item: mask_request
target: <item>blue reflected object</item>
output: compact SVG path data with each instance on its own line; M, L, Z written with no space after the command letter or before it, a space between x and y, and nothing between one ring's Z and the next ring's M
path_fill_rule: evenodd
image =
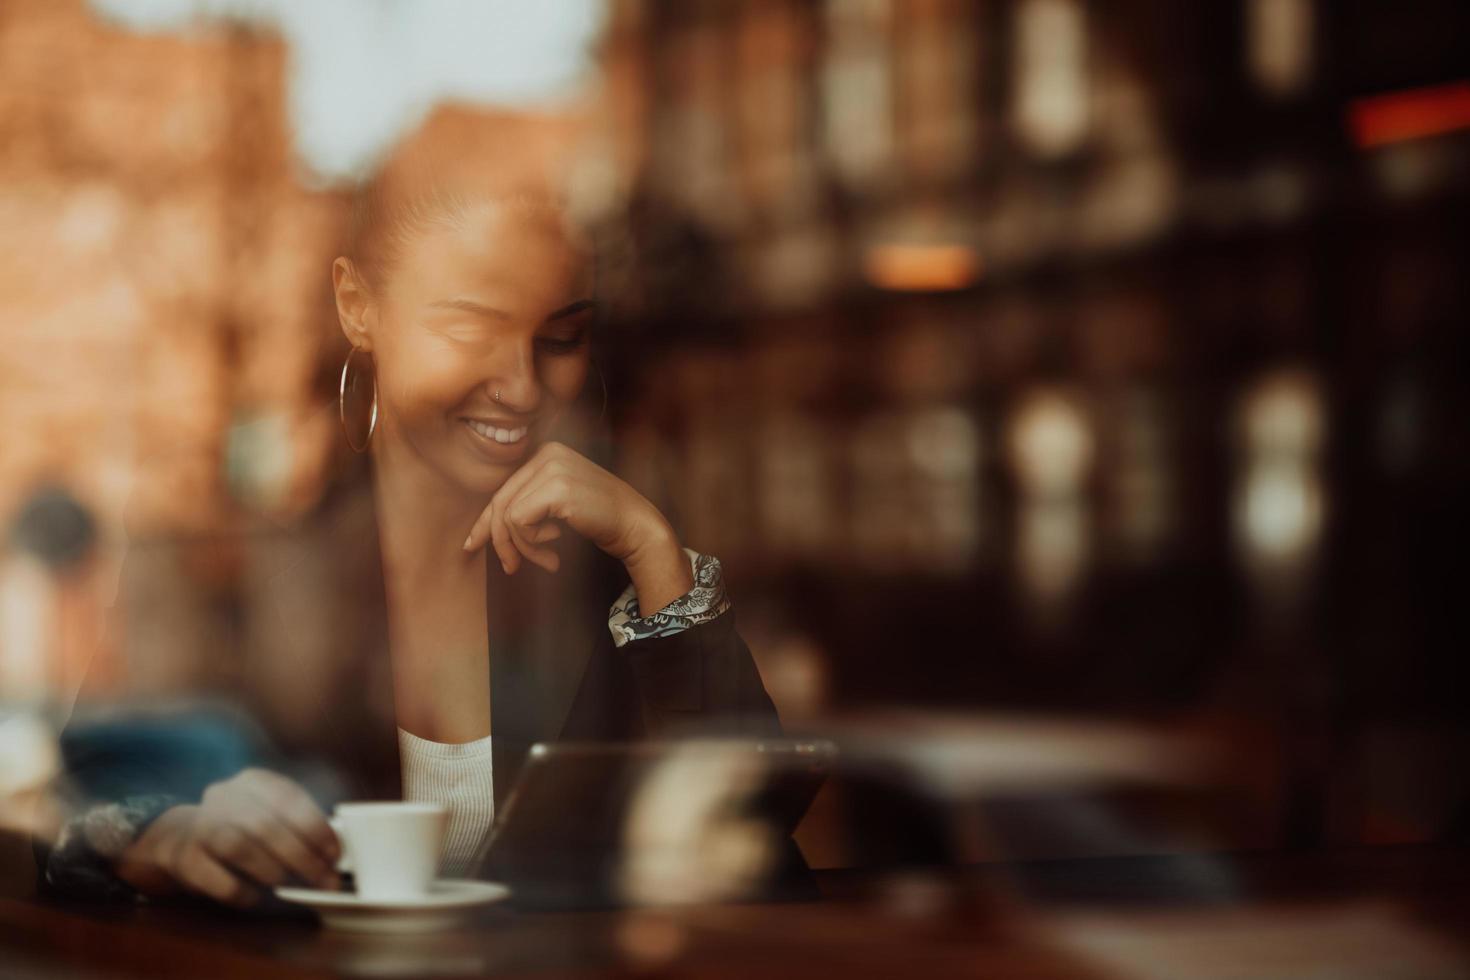
M250 766L263 764L267 754L263 739L254 727L236 713L218 709L200 708L166 714L149 713L92 720L74 720L61 735L60 746L65 768L74 789L85 799L112 800L141 795L162 794L183 798L197 798L209 784L231 776Z

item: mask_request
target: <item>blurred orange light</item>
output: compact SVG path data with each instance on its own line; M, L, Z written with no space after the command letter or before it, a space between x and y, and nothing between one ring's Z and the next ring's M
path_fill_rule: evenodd
M1354 140L1358 147L1365 149L1442 134L1470 127L1470 83L1459 82L1449 84L1357 99L1349 106L1348 119Z
M869 247L865 258L864 271L869 282L881 289L900 291L935 291L958 290L974 284L981 276L981 260L975 249L964 245L902 244L886 244Z

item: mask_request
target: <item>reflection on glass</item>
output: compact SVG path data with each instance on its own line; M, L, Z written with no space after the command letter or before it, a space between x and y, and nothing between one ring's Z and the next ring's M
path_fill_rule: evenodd
M680 510L685 516L689 539L712 543L703 546L722 554L738 554L750 545L750 541L743 541L738 529L749 526L746 502L750 500L749 473L740 456L734 433L739 431L737 427L722 424L715 418L701 418L692 423L684 454L684 493Z
M49 577L40 563L26 556L7 556L0 563L0 696L9 701L37 701L53 693L50 674L56 659L51 648L56 596Z
M962 568L973 562L981 539L978 513L980 442L978 428L966 413L954 408L936 407L875 414L858 425L852 435L853 495L852 542L862 562L880 569L920 568L925 570Z
M61 759L55 735L46 723L29 713L16 713L8 716L0 714L0 833L15 832L26 834L41 832L53 817L46 793L61 770Z
M771 641L754 652L767 690L777 707L784 725L797 726L819 720L828 706L831 693L831 666L829 654L813 639L803 634L788 631L776 634Z
M866 278L875 286L884 290L933 292L962 289L972 285L980 278L981 266L980 257L975 249L959 244L897 242L871 246L866 252L864 266Z
M743 188L751 208L777 222L806 217L815 203L812 162L807 151L811 122L803 75L806 52L812 43L812 22L805 9L796 5L768 3L739 6L733 37L735 98Z
M1245 396L1242 417L1247 452L1253 457L1291 462L1304 462L1315 456L1322 447L1325 431L1325 421L1320 388L1315 378L1306 372L1284 370L1269 374L1257 382Z
M1018 516L1018 540L1017 544L1018 574L1029 598L1039 607L1050 609L1064 602L1086 568L1088 557L1088 524L1086 510L1076 499L1053 499L1028 502L1022 506Z
M918 180L941 181L959 176L975 154L975 114L971 108L978 99L975 58L975 19L965 3L900 3L905 18L899 37L899 82L902 99L899 115L903 153L907 172Z
M673 84L669 88L670 101L660 110L655 159L660 166L659 184L688 214L713 227L728 228L738 219L730 184L728 132L721 115L721 50L724 39L714 24L700 24L686 29L670 41L664 53L664 66Z
M743 251L742 270L754 287L764 307L769 310L794 309L810 309L824 298L840 265L841 243L826 223L812 222L793 224L775 231L768 237L753 239Z
M916 512L925 516L929 540L923 546L939 566L951 569L964 568L972 562L980 541L981 530L978 517L980 491L979 474L981 443L979 430L967 413L954 408L936 408L917 413L910 419L907 436L908 451L917 479Z
M1015 9L1014 60L1015 67L1013 116L1017 130L1030 149L1044 157L1061 156L1075 149L1086 135L1088 125L1087 38L1085 15L1078 0L1025 0Z
M1316 539L1323 520L1323 503L1320 482L1309 468L1277 462L1253 466L1249 471L1239 498L1237 519L1248 547L1254 556L1272 562L1284 562L1303 556Z
M915 546L913 515L905 497L906 465L903 453L904 429L901 417L894 413L881 413L863 420L854 429L851 439L853 478L852 543L859 559L865 565L881 570L894 570L904 567Z
M1313 66L1314 0L1250 0L1246 7L1247 21L1247 52L1249 68L1257 84L1270 95L1280 97L1298 94L1309 81Z
M1313 556L1327 509L1319 465L1326 425L1320 383L1308 372L1288 369L1268 373L1247 391L1240 404L1241 464L1234 505L1235 534L1247 564L1261 584L1280 597L1295 593L1301 584L1298 573Z
M1009 421L1007 448L1024 497L1035 499L1071 498L1079 494L1093 458L1094 442L1086 416L1074 396L1060 389L1044 388L1034 391L1022 399Z
M1094 455L1095 444L1089 421L1077 397L1061 388L1039 388L1024 396L1007 422L1007 448L1020 493L1017 518L1017 550L1018 576L1029 598L1047 612L1065 602L1088 565L1090 526L1085 490Z
M1166 546L1175 527L1177 501L1171 467L1166 405L1162 397L1148 391L1133 391L1119 405L1117 457L1110 469L1114 533L1125 557L1145 561L1156 557Z
M745 894L774 867L779 855L769 826L737 805L757 790L765 774L761 760L739 744L690 741L677 745L643 779L624 822L618 884L621 895L638 904L660 906L718 901Z
M773 552L817 558L831 543L834 490L828 452L832 440L821 422L794 414L770 415L761 430L758 459L761 482L762 516L766 543Z
M888 42L892 10L888 0L830 0L826 6L826 60L823 67L822 96L825 145L840 178L860 189L883 180L892 165L894 129L892 62Z

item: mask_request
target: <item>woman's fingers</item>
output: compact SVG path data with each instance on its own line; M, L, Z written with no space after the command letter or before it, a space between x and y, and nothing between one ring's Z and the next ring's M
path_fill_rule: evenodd
M492 542L503 568L507 574L513 574L518 568L520 563L519 554L505 521L504 512L505 504L498 499L491 504L493 513L491 528Z
M530 559L537 550L534 545L553 540L560 535L560 529L548 524L549 531L539 528L529 531L513 527L505 520L504 507L501 503L492 503L486 512L489 541L504 570L511 575L520 567L522 555ZM467 543L467 550L473 551L480 546L473 534Z
M558 570L560 557L552 548L538 545L535 540L539 527L523 528L507 520L506 526L511 539L518 552L528 560L549 572L554 573Z
M494 527L499 509L540 467L553 454L555 443L548 443L541 448L509 477L496 492L472 527L463 545L466 551L474 551L495 539ZM500 557L504 565L507 555L501 552Z
M526 560L552 573L559 569L559 554L547 545L562 534L558 521L573 523L572 510L578 492L593 492L598 468L576 453L556 443L547 443L507 479L475 521L464 543L465 550L473 552L487 545L493 548L506 574L514 574Z
M505 522L517 547L526 558L550 572L558 571L560 558L554 550L537 540L541 528L547 526L555 527L555 521L569 517L571 500L576 491L574 479L560 472L551 473L549 467L543 470L543 479L534 481L520 492L506 507Z
M556 572L559 566L560 556L555 550L544 546L560 538L562 534L562 527L554 520L543 521L539 524L523 527L502 516L497 523L503 530L507 544L518 554L513 568L519 568L519 557L524 557L550 572Z
M476 551L486 543L490 536L491 523L494 517L494 504L493 499L483 510L472 526L463 545L464 550L468 552Z
M565 457L572 452L557 442L548 442L540 447L535 454L513 473L497 491L472 528L464 544L465 551L474 551L488 543L493 546L505 571L513 574L520 565L521 554L505 524L505 511L508 504L529 484L541 476L545 469L566 466Z
M510 512L511 504L529 488L550 474L563 472L568 464L561 459L562 447L553 443L543 447L536 456L507 480L494 497L495 516L492 526L492 534L497 542L497 551L501 554L503 566L508 574L513 574L519 569L522 555L549 571L555 571L556 558L549 568L545 555L529 545L524 526L512 530Z
M202 840L203 850L213 862L237 874L242 873L252 880L268 887L285 882L289 871L266 848L241 826L228 822L211 828ZM202 864L197 873L206 884L213 882L223 887L222 879L205 862L195 862ZM205 891L213 897L218 897L214 892ZM221 898L223 902L232 898Z
M501 496L498 492L478 517L463 545L465 551L473 553L488 543L496 552L498 560L507 571L512 571L512 563L515 559L515 549L503 527L502 502Z
M137 849L151 843L151 850L134 855L133 863L143 866L136 877L153 864L181 886L228 904L240 906L257 903L263 894L259 886L272 887L296 877L322 887L336 887L333 865L340 847L323 814L307 792L287 777L253 767L207 787L199 805L184 805L165 812L140 838Z
M244 791L242 801L237 804L239 818L258 843L278 863L303 880L328 888L335 888L339 882L334 863L340 854L340 844L321 810L307 792L290 779L267 771L252 770L242 784Z
M528 537L531 542L537 544L544 544L559 539L562 533L560 525L553 521L547 521L533 529Z
M185 849L180 858L176 873L177 879L188 889L205 895L219 902L238 907L245 907L258 903L261 897L261 892L241 877L233 873L203 846L196 844Z
M327 866L332 866L340 855L340 843L325 816L310 795L292 780L272 773L264 773L263 778L252 785L252 799L271 819L280 823L305 845Z
M335 869L301 834L279 815L260 809L245 818L247 829L259 844L267 850L273 858L298 879L326 889L335 889L341 883Z

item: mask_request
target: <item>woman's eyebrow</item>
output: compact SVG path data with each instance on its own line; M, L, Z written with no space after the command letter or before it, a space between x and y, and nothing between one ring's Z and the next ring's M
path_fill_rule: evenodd
M584 310L591 308L595 305L593 301L589 299L583 299L572 303L552 313L546 318L547 322L571 316Z
M484 317L505 320L510 319L509 313L483 304L467 298L438 299L430 303L430 307L457 310Z

